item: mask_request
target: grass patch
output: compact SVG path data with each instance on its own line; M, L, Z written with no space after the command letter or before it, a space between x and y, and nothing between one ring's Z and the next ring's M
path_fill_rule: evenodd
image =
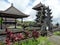
M53 45L53 43L48 40L48 37L41 37L37 39L39 43L38 45Z
M56 35L60 36L60 31L57 31L52 34Z
M32 39L28 39L30 40L20 42L21 45L55 45L53 43L49 41L47 37L41 37L43 36L40 37L36 40ZM18 42L15 44L13 45L18 45Z

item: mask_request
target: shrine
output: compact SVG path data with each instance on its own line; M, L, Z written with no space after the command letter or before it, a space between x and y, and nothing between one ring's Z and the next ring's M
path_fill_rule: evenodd
M33 9L37 11L38 11L36 15L36 19L35 22L36 20L36 25L40 27L40 31L41 29L42 33L45 33L45 30L47 33L47 29L49 31L52 31L52 22L51 24L52 20L51 21L52 18L51 13L52 15L51 10L50 8L49 10L49 6L46 6L40 2L40 3L36 5L36 6L31 9Z
M19 18L22 19L23 22L23 18L25 18L29 16L30 15L27 15L23 13L13 6L13 2L10 7L4 11L0 11L1 23L0 29L1 27L1 30L4 26L2 26L4 23L6 29L6 25L9 24L14 24L15 25L15 29L16 27L17 21L15 20Z

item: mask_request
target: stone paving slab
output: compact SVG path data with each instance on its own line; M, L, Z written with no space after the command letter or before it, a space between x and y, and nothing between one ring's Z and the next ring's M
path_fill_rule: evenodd
M52 41L50 42L57 44L55 45L60 45L60 36L56 36L54 35L50 37L49 36L49 41Z

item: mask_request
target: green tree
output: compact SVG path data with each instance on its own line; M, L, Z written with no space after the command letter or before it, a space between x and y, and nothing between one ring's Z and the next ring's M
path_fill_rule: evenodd
M59 23L56 23L56 26L59 27Z
M1 17L0 19L0 25L1 23Z

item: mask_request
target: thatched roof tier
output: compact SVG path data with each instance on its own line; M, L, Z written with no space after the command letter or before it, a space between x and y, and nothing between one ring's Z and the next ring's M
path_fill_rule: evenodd
M29 16L30 15L22 15L10 14L2 12L0 12L0 17L12 18L25 18Z
M32 9L37 10L41 10L41 7L44 7L45 9L46 6L40 2L40 3L33 7Z

